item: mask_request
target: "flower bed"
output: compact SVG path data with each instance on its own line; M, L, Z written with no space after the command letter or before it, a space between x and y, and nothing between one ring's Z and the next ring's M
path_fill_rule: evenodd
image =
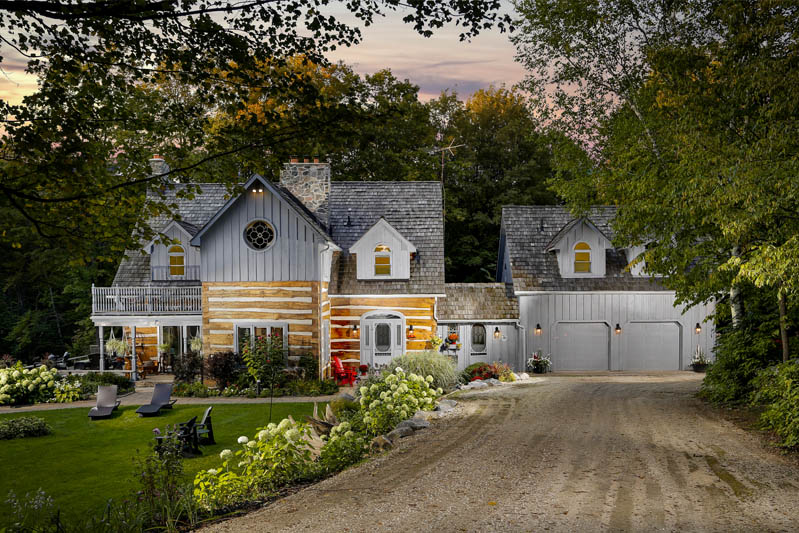
M14 367L0 369L0 405L15 405L49 401L53 398L56 381L58 377L57 371L43 366L31 369L23 368L22 363L18 362Z

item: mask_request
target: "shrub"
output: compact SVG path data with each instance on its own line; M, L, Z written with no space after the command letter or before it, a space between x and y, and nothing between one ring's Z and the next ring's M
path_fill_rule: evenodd
M763 404L767 407L761 415L761 422L767 427L775 431L781 440L781 445L787 447L799 447L799 387L795 386L799 383L799 364L795 360L762 370L757 375L752 381L753 391L751 395L751 402L757 404Z
M181 356L175 356L172 360L172 370L176 381L180 382L189 383L193 382L200 371L202 363L202 360L198 352L189 352L184 354Z
M715 351L715 362L709 367L701 388L700 395L710 401L717 403L737 403L747 401L752 391L752 381L759 371L775 361L778 356L774 351L773 342L770 335L751 329L739 329L724 332L718 339Z
M282 371L285 366L284 361L283 338L277 332L271 335L257 336L253 339L252 345L247 341L242 348L241 353L249 374L253 380L260 381L262 387L269 387L283 382L286 374Z
M457 383L458 379L458 375L455 363L447 356L436 351L428 350L420 353L406 354L395 358L389 363L388 368L391 369L399 367L409 373L413 373L422 376L433 376L433 381L432 386L436 388L441 388L445 390L451 390Z
M468 381L472 381L476 379L480 379L482 380L499 378L495 368L488 363L483 362L479 362L468 366L464 371L469 377Z
M339 420L343 420L351 415L360 409L360 404L356 401L349 400L345 398L337 398L328 403L332 412Z
M136 476L140 487L137 502L148 524L171 531L178 531L178 526L192 526L196 524L197 510L192 494L191 486L185 477L180 443L177 438L167 438L162 440L159 448L154 447L150 454L136 462Z
M298 365L302 372L303 378L307 380L313 380L318 379L319 373L319 367L318 360L313 355L307 354L301 356Z
M436 396L443 393L442 389L435 390L431 388L432 376L424 378L412 373L406 374L402 368L398 367L391 373L385 374L383 381L371 384L369 387L363 386L359 389L360 403L365 412L363 420L368 432L373 435L379 435L392 429L401 421L411 416L418 410L427 410L433 408Z
M128 378L122 375L111 372L96 373L92 372L84 375L80 377L81 390L84 395L96 393L99 385L117 385L119 395L120 394L134 391L134 383Z
M218 390L212 389L201 383L195 382L193 383L179 383L175 384L172 393L174 396L181 397L196 397L203 398L220 396L221 393Z
M319 458L320 473L324 475L334 474L360 461L368 451L368 441L364 435L354 431L350 423L343 422L332 428L327 442L322 449Z
M55 383L59 378L56 370L49 369L45 366L29 369L24 368L19 360L13 367L0 369L0 405L15 405L48 401L53 398L53 391L55 387Z
M209 377L216 381L217 387L221 389L235 383L240 373L243 362L239 355L231 351L219 352L210 355L205 361L205 371Z
M30 416L32 417L24 417L16 418L0 421L0 440L7 440L21 438L43 436L52 433L52 429L43 418Z
M83 396L81 383L76 383L65 380L55 384L53 401L57 403L67 403L80 400Z

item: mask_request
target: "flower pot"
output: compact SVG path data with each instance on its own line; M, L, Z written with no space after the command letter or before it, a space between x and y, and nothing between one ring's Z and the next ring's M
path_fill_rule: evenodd
M705 372L708 365L705 363L692 363L692 368L694 372Z
M546 373L546 369L541 367L534 367L533 369L533 373L537 374L541 374Z

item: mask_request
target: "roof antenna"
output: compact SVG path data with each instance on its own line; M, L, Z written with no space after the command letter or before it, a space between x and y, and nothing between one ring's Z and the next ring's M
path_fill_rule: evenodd
M351 222L350 217L351 216L347 215L346 226L351 226Z
M542 218L540 219L539 220L539 232L542 233L544 232L544 223Z

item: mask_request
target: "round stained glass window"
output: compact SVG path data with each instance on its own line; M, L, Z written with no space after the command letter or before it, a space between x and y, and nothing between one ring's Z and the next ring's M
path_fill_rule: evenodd
M260 251L268 248L274 243L275 237L275 230L268 222L261 220L257 220L250 223L244 230L244 239L250 248Z

